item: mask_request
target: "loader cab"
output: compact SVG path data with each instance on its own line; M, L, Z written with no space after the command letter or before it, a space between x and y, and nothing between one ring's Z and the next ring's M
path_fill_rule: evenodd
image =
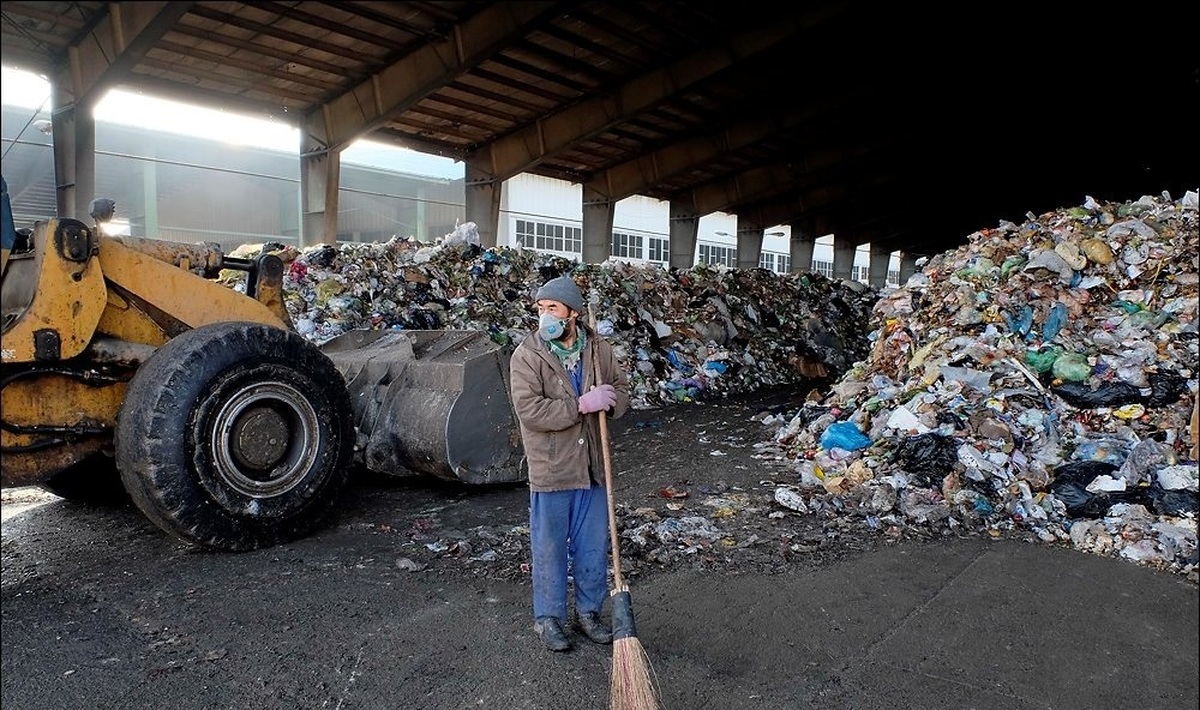
M3 319L1 332L7 332L13 323L17 322L31 304L36 293L39 279L39 265L34 245L33 230L22 228L15 230L13 243L0 277L0 311Z
M0 304L3 315L3 332L8 331L11 322L15 322L31 303L37 286L38 275L33 250L32 229L17 229L14 222L6 180L0 179L0 243L3 252L0 261L0 277L2 284L0 291Z
M12 227L12 232L5 237L5 258L0 279L0 314L2 318L0 333L6 333L21 319L31 306L38 290L46 248L53 235L47 233L47 222L39 221L33 229ZM98 230L112 218L115 211L115 202L108 198L97 198L91 202L91 215ZM12 226L11 209L5 183L4 201L6 230ZM35 249L39 244L42 250Z

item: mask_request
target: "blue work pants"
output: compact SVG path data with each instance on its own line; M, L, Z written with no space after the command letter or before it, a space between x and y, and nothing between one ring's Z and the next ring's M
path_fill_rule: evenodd
M563 622L567 621L567 592L569 563L574 582L576 611L580 614L600 612L607 592L608 542L607 493L603 486L593 484L589 489L548 492L530 492L530 526L532 561L533 608L535 618L554 617Z

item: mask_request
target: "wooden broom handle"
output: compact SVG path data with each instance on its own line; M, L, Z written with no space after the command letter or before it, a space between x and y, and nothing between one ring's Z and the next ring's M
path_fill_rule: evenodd
M616 525L610 438L606 411L601 409L598 413L602 445L610 541L614 580L614 591L623 591L625 588L621 571L619 549L619 539ZM594 343L592 353L593 366L596 387L602 384L598 347L598 343ZM592 305L589 301L589 323L598 342L599 337Z

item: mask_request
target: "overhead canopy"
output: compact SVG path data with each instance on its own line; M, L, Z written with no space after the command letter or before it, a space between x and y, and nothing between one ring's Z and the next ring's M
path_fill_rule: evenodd
M474 174L499 181L525 171L584 184L592 195L615 201L636 193L672 201L672 214L727 212L754 226L791 224L812 235L834 233L850 241L926 255L956 245L977 229L1095 197L1116 200L1167 190L1177 195L1200 183L1195 126L1200 124L1195 4L1143 3L1116 16L1095 10L1047 15L1050 5L827 2L739 3L726 0L550 0L543 2L4 2L2 13L3 64L42 72L81 105L116 87L287 120L333 151L363 137L470 162Z

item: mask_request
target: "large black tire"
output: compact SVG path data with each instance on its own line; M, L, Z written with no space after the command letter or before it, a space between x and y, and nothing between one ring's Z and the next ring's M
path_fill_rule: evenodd
M266 547L305 536L314 530L333 508L348 476L354 438L351 407L343 379L327 356L295 333L255 323L229 322L195 328L170 340L148 359L131 380L115 431L116 457L123 482L136 506L159 527L188 542L224 551L242 551Z
M82 504L103 507L126 505L131 501L124 487L114 459L111 455L97 453L53 475L38 485L42 489L59 497Z

